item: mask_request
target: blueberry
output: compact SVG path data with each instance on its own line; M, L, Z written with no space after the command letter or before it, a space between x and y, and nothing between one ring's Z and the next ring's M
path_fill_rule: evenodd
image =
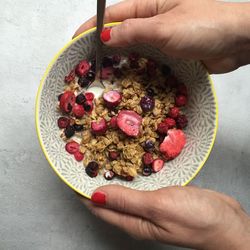
M146 91L148 96L153 97L155 94L154 90L151 88L147 88Z
M85 111L88 112L90 111L92 107L91 106L90 104L86 103L84 103L83 106Z
M85 169L85 170L87 174L88 175L92 178L97 176L98 171L99 167L97 162L93 161L89 162Z
M86 80L87 79L91 82L93 82L95 79L95 73L93 71L89 71L86 76Z
M148 176L152 174L152 170L151 167L145 166L143 169L142 173L144 176Z
M102 64L102 65L104 68L107 67L112 67L113 65L113 63L112 58L108 57L103 57Z
M152 111L155 105L155 102L153 98L149 96L145 96L143 97L142 97L140 101L140 105L143 111L145 112Z
M87 87L90 82L87 78L83 76L84 77L80 77L78 81L78 83L82 88Z
M144 144L144 149L147 151L152 151L154 148L154 142L150 140L146 140Z
M76 98L76 103L82 105L86 100L86 98L83 93L80 93Z
M66 137L67 138L68 138L72 137L75 133L74 127L72 126L68 126L64 131L64 133Z
M75 131L77 131L78 132L83 130L83 125L79 124L74 124L73 126Z
M63 94L59 94L61 95L58 95L58 100L59 102Z
M171 68L167 65L163 64L165 65L162 65L161 71L164 76L169 76L171 73Z

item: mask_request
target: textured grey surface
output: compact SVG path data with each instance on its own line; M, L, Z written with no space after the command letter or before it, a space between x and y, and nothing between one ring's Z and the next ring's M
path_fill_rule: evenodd
M95 10L95 1L80 0L74 1L59 0L49 1L37 1L27 0L15 1L1 0L0 29L0 80L1 107L0 116L0 244L0 249L42 250L59 249L114 250L119 249L144 250L181 249L156 243L140 242L132 239L123 233L93 217L80 203L75 195L66 185L62 183L49 166L40 149L36 135L34 121L34 106L36 93L40 79L53 55L68 41L79 24L93 14ZM204 187L227 193L237 198L249 213L250 211L250 148L249 144L250 134L250 114L249 110L250 90L250 67L246 66L230 74L213 76L218 97L219 105L219 130L214 148L205 166L198 176L192 183ZM106 1L112 3L118 1Z

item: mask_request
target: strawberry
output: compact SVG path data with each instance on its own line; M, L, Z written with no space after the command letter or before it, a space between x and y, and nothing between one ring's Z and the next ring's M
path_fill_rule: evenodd
M142 159L144 164L147 165L151 165L153 162L154 161L153 156L151 153L146 153L144 154Z
M113 90L111 90L103 94L103 97L105 104L108 108L112 108L118 106L121 101L122 97L122 96L119 91Z
M175 99L175 102L176 106L181 107L181 106L185 106L187 102L187 97L183 95L177 95Z
M152 164L152 168L155 173L160 171L163 167L164 165L164 161L163 160L158 158L159 159L155 159Z
M167 118L163 121L166 125L167 123L168 128L170 129L176 126L176 121L174 119L170 118Z
M78 65L76 67L75 72L77 75L77 76L81 77L86 75L88 72L90 68L90 65L87 60L83 60L81 61L80 61Z
M74 141L72 141L68 142L65 146L65 148L68 153L73 154L77 152L79 152L79 145L78 143Z
M180 112L180 111L178 107L172 107L169 111L168 113L169 117L173 118L177 118Z
M71 91L65 91L62 96L61 96L59 105L61 110L64 112L69 113L71 112L74 105L75 105L76 99L76 98L73 92Z
M164 122L160 122L162 123L158 124L157 131L161 134L167 134L168 130L168 125Z
M134 137L138 136L140 129L142 121L142 117L135 112L134 111L126 110L121 110L118 115L117 118L117 124L118 126L126 135Z
M107 129L107 124L105 119L103 117L99 122L95 121L92 121L91 124L91 132L94 134L98 135L102 135L106 133Z
M94 94L91 92L85 92L85 94L84 94L87 101L93 101L94 99Z
M85 112L83 106L78 104L77 104L73 107L72 112L76 118L81 118L83 117Z
M182 130L176 129L170 129L168 132L168 136L166 136L164 140L160 145L160 151L165 157L167 160L173 159L178 156L181 152L186 142L186 138L184 133Z
M84 159L84 154L79 151L78 151L74 153L74 156L76 160L80 162L81 161Z
M110 127L114 129L116 129L118 127L117 124L117 118L118 117L114 116L110 119L109 123Z

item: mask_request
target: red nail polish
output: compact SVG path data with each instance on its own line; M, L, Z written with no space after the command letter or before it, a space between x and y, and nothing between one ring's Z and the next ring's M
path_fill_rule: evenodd
M105 28L101 33L101 38L102 42L106 42L110 40L111 36L110 34L111 32L111 28Z
M94 194L92 194L91 199L92 202L100 205L105 205L106 201L106 195L104 193L100 192L94 192Z

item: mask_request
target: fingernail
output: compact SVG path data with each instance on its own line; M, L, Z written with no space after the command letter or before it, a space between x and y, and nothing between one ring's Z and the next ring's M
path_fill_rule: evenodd
M91 197L91 201L96 204L103 205L105 205L106 201L106 195L104 193L100 192L94 192Z
M111 34L111 28L105 28L101 33L101 38L102 42L108 42L109 41L111 37L110 32Z

